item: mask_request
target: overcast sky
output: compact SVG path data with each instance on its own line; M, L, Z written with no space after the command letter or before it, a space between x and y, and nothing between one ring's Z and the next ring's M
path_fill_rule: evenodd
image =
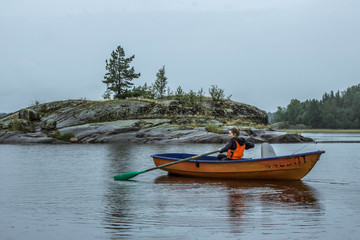
M119 44L123 47L127 56L136 55L132 64L142 77L133 81L136 86L154 82L159 69L165 64L169 87L174 91L179 85L186 91L204 89L207 93L212 84L225 90L226 96L231 95L233 100L256 106L266 111L276 111L277 106L285 106L294 98L303 101L307 99L320 99L325 92L343 90L360 83L360 1L354 0L160 0L36 0L0 0L0 112L12 112L31 105L38 101L42 103L56 100L79 99L100 100L107 86L102 81L105 73L105 60L110 58L110 54Z

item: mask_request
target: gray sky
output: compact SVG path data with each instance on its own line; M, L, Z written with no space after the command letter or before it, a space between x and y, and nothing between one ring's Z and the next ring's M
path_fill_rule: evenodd
M105 59L109 59L112 51L119 45L123 47L127 56L136 55L132 65L142 76L132 82L136 85L155 82L157 71L165 64L169 87L174 91L180 84L185 91L204 89L207 93L212 84L225 90L226 96L231 95L233 100L253 105L266 111L275 111L278 106L286 106L294 97L302 101L315 98L320 99L325 92L343 90L360 83L360 1L348 0L197 0L70 0L0 0L0 112L12 112L31 105L38 101L42 103L56 100L77 99L101 100L106 87L102 82L105 71Z

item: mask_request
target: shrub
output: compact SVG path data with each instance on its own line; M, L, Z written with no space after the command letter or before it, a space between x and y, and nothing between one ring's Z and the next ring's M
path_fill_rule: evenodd
M224 132L222 129L217 126L213 124L207 124L205 127L205 129L209 132L217 133L219 134L223 134Z
M193 91L191 89L189 93L184 95L183 98L184 101L187 106L192 107L196 107L198 106L196 93Z
M31 132L35 131L34 130L33 127L27 120L19 119L13 119L9 121L4 122L6 123L1 125L3 125L2 127L11 131Z
M179 87L176 89L175 95L175 99L178 100L182 100L185 93L182 89L181 86L177 86Z
M72 132L66 132L62 134L62 132L61 134L58 130L50 134L50 137L60 140L69 142L72 137L76 137L75 136Z
M209 88L209 92L213 101L223 101L225 96L224 91L224 89L220 89L217 85L212 85L210 89Z
M11 127L11 131L19 131L26 132L27 130L18 120L14 120L12 123Z

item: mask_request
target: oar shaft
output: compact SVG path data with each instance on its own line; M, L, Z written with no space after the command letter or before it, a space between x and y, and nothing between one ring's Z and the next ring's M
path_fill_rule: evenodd
M187 161L198 158L208 155L218 152L218 151L219 150L215 151L199 155L198 155L184 159L159 166L147 169L142 171L132 172L122 174L114 176L114 180L127 180L136 176L143 173L154 170L158 169L172 165Z
M144 170L146 172L162 168L176 164L187 161L191 160L205 156L218 152L220 150L216 150L218 151L215 151L199 155L198 155L184 159L177 161L165 164L159 166Z

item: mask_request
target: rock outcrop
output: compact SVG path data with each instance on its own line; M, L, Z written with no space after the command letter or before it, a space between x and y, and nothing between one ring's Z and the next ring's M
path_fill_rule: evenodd
M150 100L121 100L101 101L70 100L42 104L24 109L0 119L0 143L64 143L51 137L72 132L74 136L71 142L88 143L136 142L145 143L225 143L228 139L227 133L228 129L234 126L242 128L242 136L256 142L284 143L289 142L304 142L313 141L296 134L279 133L263 129L261 130L249 127L249 125L260 125L264 126L268 125L267 113L252 106L231 101L220 102L204 101L195 106L189 106L183 102L175 100L164 100L160 101Z

